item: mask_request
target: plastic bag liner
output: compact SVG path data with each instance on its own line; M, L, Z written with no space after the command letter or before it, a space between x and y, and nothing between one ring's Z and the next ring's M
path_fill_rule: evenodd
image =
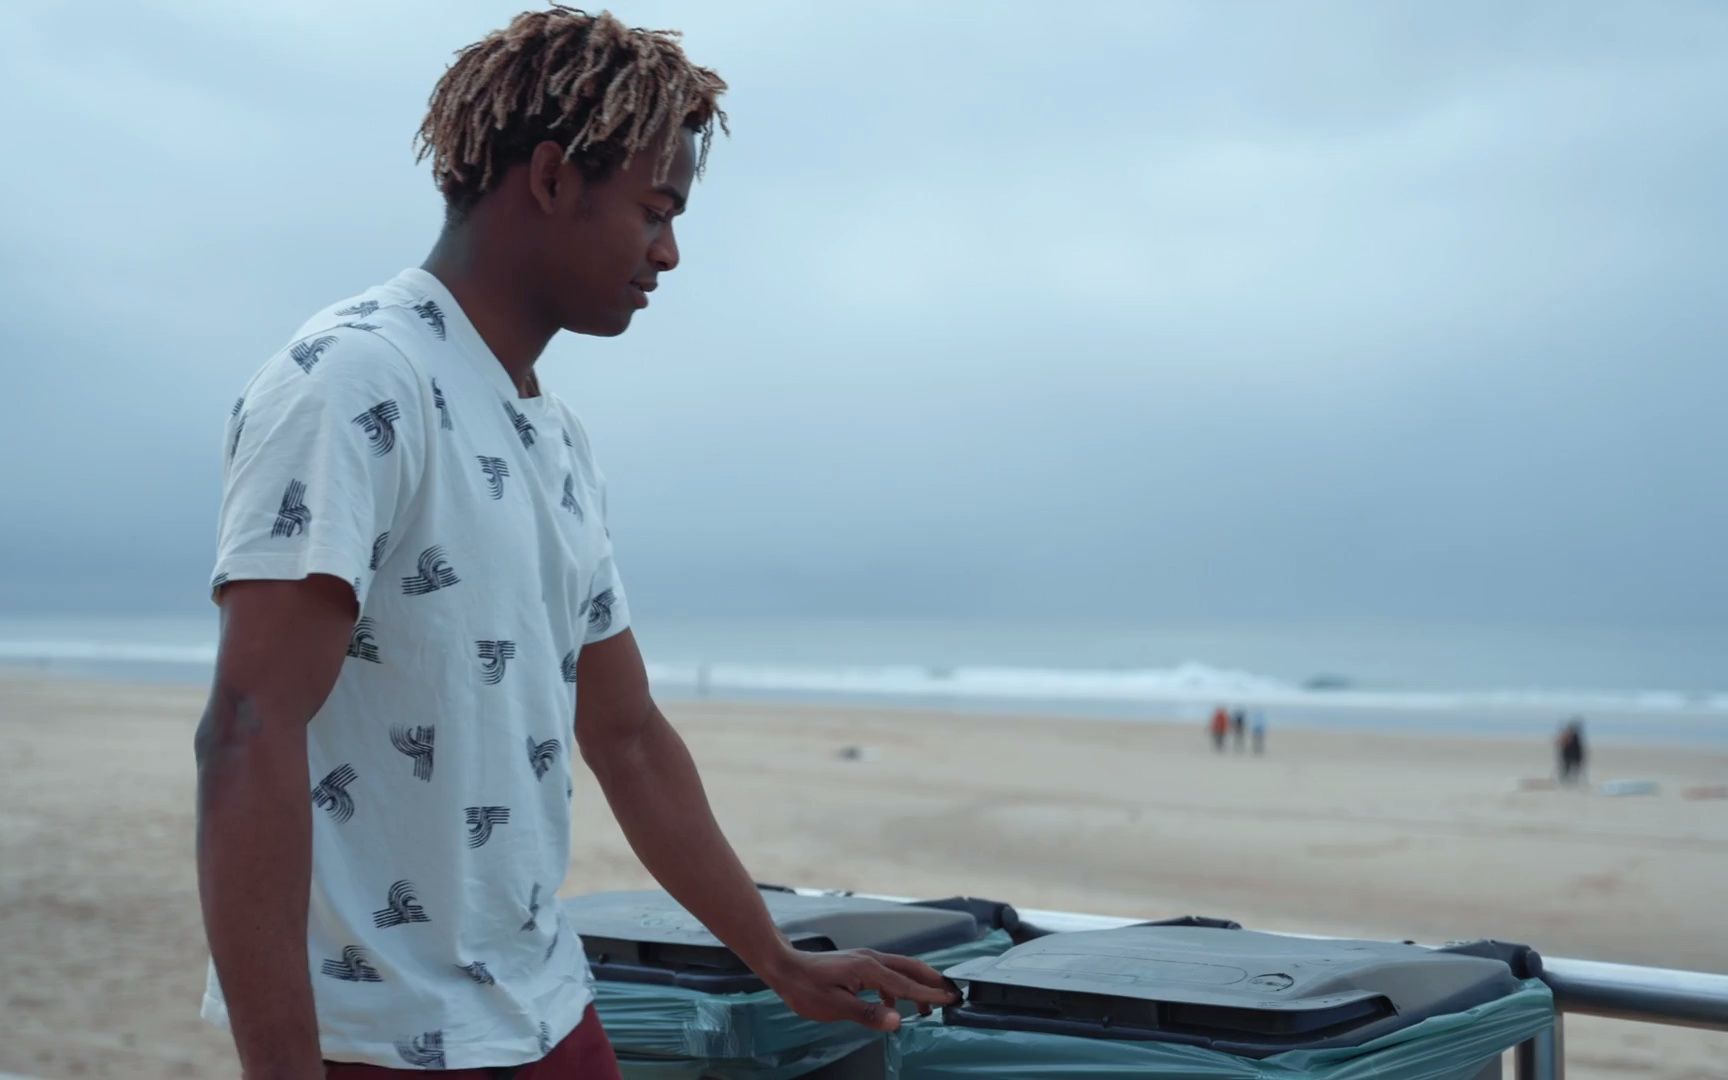
M619 1059L624 1076L632 1080L676 1080L704 1078L726 1080L788 1080L838 1060L884 1036L850 1022L817 1023L796 1015L772 989L742 994L711 994L679 987L602 980L595 983L595 1006ZM939 970L972 959L1000 954L1014 945L1006 930L994 930L974 942L921 954L917 957Z
M1211 1080L1472 1080L1498 1054L1549 1028L1555 1020L1551 990L1533 977L1511 994L1462 1012L1436 1016L1355 1047L1287 1051L1262 1059L1250 1059L1203 1048L1163 1042L1121 1041L1015 1031L996 1031L944 1025L936 1018L908 1023L887 1043L889 1080L1112 1080L1134 1078Z

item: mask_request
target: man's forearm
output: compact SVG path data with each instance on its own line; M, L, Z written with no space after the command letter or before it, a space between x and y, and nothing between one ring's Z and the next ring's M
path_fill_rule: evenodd
M217 688L198 731L197 747L199 767L197 849L200 894L208 942L222 987L244 1075L248 1078L303 1078L323 1076L306 947L307 915L311 858L311 821L304 723L266 722L252 702Z
M758 974L769 975L791 949L773 924L758 889L716 822L696 767L681 737L657 709L629 741L584 750L584 756L596 775L611 808L633 850L656 880L678 901Z

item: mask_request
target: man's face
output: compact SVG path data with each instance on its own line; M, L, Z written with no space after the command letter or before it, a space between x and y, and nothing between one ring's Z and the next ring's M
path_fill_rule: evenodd
M636 310L648 306L648 295L660 275L675 268L680 260L672 220L683 211L694 179L695 163L694 133L682 128L677 135L677 148L667 176L656 184L654 148L637 153L628 165L598 182L586 182L575 165L559 162L556 186L540 238L545 294L566 331L599 336L615 336L627 329Z

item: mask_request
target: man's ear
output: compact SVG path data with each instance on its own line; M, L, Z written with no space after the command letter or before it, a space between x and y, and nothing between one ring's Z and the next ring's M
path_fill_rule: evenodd
M528 163L527 179L531 198L542 213L553 216L557 215L561 206L567 206L582 198L580 170L567 167L562 146L555 141L545 140L535 147Z

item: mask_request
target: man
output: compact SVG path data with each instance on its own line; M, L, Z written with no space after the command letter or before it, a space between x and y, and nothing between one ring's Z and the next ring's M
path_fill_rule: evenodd
M1226 739L1229 730L1230 722L1229 714L1223 705L1218 705L1212 715L1209 728L1216 753L1224 752Z
M439 1068L528 1079L614 1077L618 1069L592 1006L591 973L553 898L568 864L572 750L581 751L636 853L657 879L804 1017L897 1027L896 998L927 1008L953 999L937 972L914 960L866 952L798 953L775 930L755 886L715 823L687 748L651 700L606 526L605 486L577 417L538 387L533 365L555 332L619 335L680 257L673 229L703 164L725 83L685 57L674 36L558 8L525 15L461 53L435 89L420 137L448 206L446 225L425 265L320 312L252 379L230 417L214 593L223 617L216 678L198 734L200 892L213 963L204 1012L231 1027L247 1078L370 1076L385 1068Z
M1562 726L1557 742L1557 751L1559 762L1558 773L1560 782L1566 785L1581 782L1584 775L1585 749L1582 717L1575 716Z

